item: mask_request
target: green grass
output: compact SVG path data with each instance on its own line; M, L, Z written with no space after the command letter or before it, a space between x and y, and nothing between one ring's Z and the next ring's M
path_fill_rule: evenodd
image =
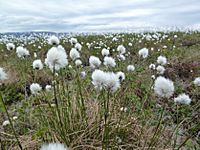
M84 66L77 68L72 60L68 59L72 68L67 67L58 72L59 76L52 75L52 73L46 65L43 70L37 71L32 69L33 53L37 52L39 58L44 62L48 49L52 47L47 44L40 46L44 39L40 38L31 43L27 40L25 46L30 52L30 57L23 60L17 57L15 51L6 51L6 43L0 43L0 64L8 74L9 79L2 82L0 86L10 117L18 116L17 120L13 121L13 125L20 142L24 149L33 150L38 149L44 142L60 142L71 148L76 150L87 149L185 149L197 149L200 145L200 141L197 135L200 130L200 100L200 88L193 85L192 82L195 78L200 76L200 33L185 33L181 32L171 33L159 33L162 35L167 34L169 37L158 42L142 39L141 34L117 34L119 40L115 42L111 42L113 37L99 35L79 36L76 37L83 47L81 52L81 59ZM124 62L117 62L117 67L110 69L115 72L122 71L126 74L126 79L121 84L121 88L116 92L112 94L105 90L101 91L97 91L92 84L91 79L91 70L88 61L89 56L93 55L98 56L102 61L101 48L110 47L111 56L116 57L117 52L112 52L120 43L124 45L130 54ZM151 63L156 63L156 58L161 55L166 56L168 60L169 64L165 66L166 70L164 76L172 80L175 85L175 91L174 96L168 99L162 99L157 97L151 88L154 82L151 77L156 72L152 72L148 67ZM0 125L0 147L4 149L19 149L10 125L4 127ZM172 99L183 92L189 94L192 100L191 105L176 105ZM34 82L39 83L43 88L41 94L37 96L30 95L29 85ZM149 49L154 48L147 59L141 59L138 55L138 51L145 47ZM53 92L46 92L44 89L46 84L52 84L53 78L55 83L56 99ZM0 124L8 118L1 104L0 111ZM65 47L67 55L72 47L69 42L64 42L61 38L61 45ZM134 64L137 69L133 72L127 72L126 67L130 64ZM81 71L86 71L87 75L85 79L81 79L79 75ZM86 45L87 41L89 43L96 41L89 50ZM102 46L98 49L98 41L102 41L107 46ZM14 39L15 46L19 46L20 42L16 39ZM120 111L121 107L127 107L127 112ZM103 64L99 69L109 71ZM59 100L55 106L50 105L55 103L55 99ZM105 107L105 103L109 101L109 107ZM105 125L105 113L107 115L106 128ZM177 39L173 38L175 34L179 35ZM132 47L128 46L129 42L133 43ZM169 48L163 49L164 44ZM43 47L39 50L36 46Z

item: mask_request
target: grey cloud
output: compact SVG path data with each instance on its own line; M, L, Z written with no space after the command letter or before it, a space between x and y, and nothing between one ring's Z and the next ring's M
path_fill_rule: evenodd
M164 26L183 26L196 25L200 24L200 0L170 0L166 1L156 0L126 0L128 1L120 0L103 0L99 1L95 0L72 0L74 1L66 0L61 0L57 1L53 0L9 0L5 1L1 0L0 3L0 17L1 23L0 28L0 32L19 31L33 31L44 30L61 32L74 31L76 32L81 31L115 30L140 28L143 27L151 27L155 26L159 27Z

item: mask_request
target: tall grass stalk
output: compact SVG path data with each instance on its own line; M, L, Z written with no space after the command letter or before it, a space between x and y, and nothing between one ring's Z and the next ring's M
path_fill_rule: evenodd
M16 132L14 128L12 120L9 114L6 106L4 100L3 95L0 91L0 98L6 113L9 121L10 123L10 125L16 140L18 145L20 149L21 150L23 150L23 148L19 140Z
M57 97L57 93L56 86L57 82L56 77L55 66L54 64L53 71L53 91L55 104L56 106L58 119L61 126L62 126L61 113L60 112L59 105Z
M159 131L160 126L162 122L163 117L165 110L166 105L164 105L160 115L160 117L158 121L158 123L156 127L152 138L151 139L150 143L148 147L148 150L150 149L154 142Z
M103 145L102 143L103 149L107 150L109 147L108 148L109 144L109 110L110 98L110 94L111 94L110 90L108 90L106 99L104 101L104 126L103 141Z
M78 102L80 105L81 112L83 115L83 119L84 117L86 124L87 122L87 117L85 104L83 96L81 83L80 76L79 68L76 68L76 78L78 91L80 96L80 100L82 101Z

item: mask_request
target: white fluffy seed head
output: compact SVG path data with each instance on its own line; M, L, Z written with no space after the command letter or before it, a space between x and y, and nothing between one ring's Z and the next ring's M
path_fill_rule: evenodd
M110 53L108 49L104 48L103 48L101 52L102 56L108 56Z
M10 121L9 120L5 120L2 125L2 126L6 126L10 124Z
M155 75L152 75L151 77L154 81L156 77L155 76Z
M163 56L159 56L157 59L157 63L161 65L163 65L167 64L167 58Z
M135 66L133 65L128 65L127 67L127 71L131 72L135 70Z
M83 46L79 43L76 43L74 47L79 51L81 51L82 47Z
M174 102L177 103L189 105L191 103L191 99L190 99L189 95L187 95L184 93L183 93L178 96L179 97L174 98Z
M70 51L69 55L72 60L76 60L76 59L80 58L80 53L74 48L73 47Z
M8 49L10 51L15 49L15 45L13 43L10 43L6 44L7 51Z
M174 38L177 38L179 36L175 35L174 34Z
M19 118L17 116L13 116L13 120L17 120Z
M120 111L125 112L127 112L127 107L122 107L121 106Z
M68 148L66 148L63 144L57 143L49 143L51 144L47 144L41 145L43 146L39 149L42 150L68 150Z
M115 67L116 65L116 64L115 60L111 57L106 56L105 58L104 56L104 65L108 67Z
M65 52L65 48L61 45L58 45L57 48L59 50Z
M37 54L38 53L34 52L34 58L37 58Z
M127 45L131 47L133 44L131 43L127 43L129 44Z
M174 85L172 81L163 77L160 76L156 78L154 86L154 91L156 95L160 97L164 97L168 98L172 96L174 92Z
M46 85L45 88L46 91L48 92L52 90L52 86L50 85Z
M54 67L56 69L54 70L58 70L62 68L63 68L68 65L67 55L65 51L63 49L59 49L55 47L53 47L47 52L47 56L45 60L45 63L52 71Z
M71 69L73 68L72 65L67 66Z
M0 80L4 80L7 79L7 75L4 70L4 69L0 67Z
M116 74L112 72L104 72L100 70L95 70L92 74L92 82L96 89L100 90L104 88L108 90L112 90L110 91L114 92L118 89L120 88L120 81L117 75L118 74Z
M166 49L168 47L165 45L164 44L163 49Z
M78 42L76 38L72 38L68 41L70 41L71 45L73 45L77 43Z
M83 70L80 74L80 75L83 80L86 76L86 72L84 71Z
M98 68L101 64L101 62L99 58L94 56L90 56L89 61L90 67L93 68Z
M120 87L120 81L118 77L115 73L111 72L106 72L105 75L106 79L105 77L105 88L107 88L107 89L112 91L113 92L117 91Z
M119 81L118 75L112 72L104 72L100 70L95 70L92 74L92 82L96 89L100 90L104 88L104 89L111 90L113 92L114 92L118 89L120 88L120 79Z
M117 37L113 37L112 41L118 41Z
M155 64L150 64L149 67L149 69L155 70L156 68Z
M50 45L57 45L61 42L60 41L58 38L59 37L57 37L55 35L51 36L48 40L48 41Z
M35 69L39 70L43 69L43 65L41 60L39 59L35 60L34 59L32 66L33 64L33 69Z
M123 45L119 45L117 48L117 51L121 54L122 54L126 53L126 49Z
M28 50L27 49L20 46L16 48L16 52L18 57L21 58L25 58L25 57L30 55Z
M139 50L138 55L139 53L139 56L143 58L147 58L149 54L149 50L146 48L141 48L143 49Z
M40 94L39 93L42 89L42 87L37 83L32 83L30 86L31 93L34 95Z
M118 79L121 81L125 80L125 74L124 73L120 71L121 72L117 72Z
M126 57L122 54L121 54L117 55L117 56L120 62L121 61L125 61L126 59Z
M96 89L98 90L102 90L102 89L104 85L105 77L106 77L104 72L100 70L95 70L92 74L92 82Z
M197 86L200 86L200 77L199 77L195 78L196 79L192 82Z
M81 66L82 65L82 61L79 59L78 58L75 62L76 67L77 66Z
M162 75L163 73L164 75L165 69L163 66L160 65L156 67L157 73L158 74Z

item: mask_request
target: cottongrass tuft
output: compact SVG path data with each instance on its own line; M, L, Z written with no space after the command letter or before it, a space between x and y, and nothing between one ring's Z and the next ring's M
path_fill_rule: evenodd
M76 59L80 58L80 54L79 51L76 50L78 49L72 48L70 51L69 55L72 60L76 60Z
M38 53L34 52L34 58L37 58L37 54Z
M132 47L134 45L132 43L128 43L128 46Z
M33 62L33 69L35 69L39 70L43 69L43 65L41 60L39 59L35 60Z
M175 35L174 34L174 38L177 38L179 36Z
M39 149L42 150L68 150L68 148L64 148L66 147L62 144L60 143L49 143L51 144L47 144L41 145L43 146Z
M27 49L20 46L16 48L16 52L18 57L21 58L25 58L25 57L30 55L28 50Z
M139 50L138 55L139 53L139 56L143 58L147 58L149 54L149 50L146 48L141 48L143 49Z
M72 44L70 45L74 45L78 42L76 38L72 38L68 41Z
M57 37L55 35L51 36L48 40L48 41L50 45L57 45L61 42L60 41L58 38L59 37Z
M7 79L7 75L4 70L4 69L0 67L0 80L4 80Z
M121 107L120 110L122 112L127 112L127 107Z
M161 65L166 65L167 63L167 58L163 56L159 56L157 59L157 63Z
M104 85L105 77L105 73L103 71L99 70L95 70L92 74L92 82L96 89L98 90L102 90L102 89Z
M7 51L8 49L10 51L15 49L15 45L13 43L10 43L6 44Z
M37 83L32 83L30 86L31 93L34 95L40 94L39 93L42 89L42 87Z
M135 70L135 66L133 65L128 65L127 67L127 71L131 72Z
M64 67L68 65L67 55L65 51L62 50L55 47L53 47L47 52L47 56L45 60L45 64L53 71L54 67L56 69L54 70L59 70Z
M108 56L110 53L108 49L104 48L103 48L101 52L102 56Z
M116 65L115 59L114 59L111 57L106 56L105 58L104 56L104 65L108 67L115 67Z
M79 51L81 51L82 47L83 46L79 43L76 43L74 47Z
M192 82L197 86L200 86L200 77L199 77L195 78L196 79Z
M184 93L183 93L178 96L179 97L174 98L174 102L177 103L189 105L191 103L191 99L190 99L189 95L187 95Z
M156 67L157 73L158 74L163 75L165 71L165 68L162 66L160 65Z
M125 80L125 74L124 73L120 71L121 72L117 72L117 75L120 81L120 82L124 80Z
M119 45L117 48L117 51L121 54L122 54L126 53L126 49L123 45Z
M48 92L52 90L52 86L50 85L46 85L45 88L46 91Z
M118 77L115 73L111 72L105 72L105 86L107 89L112 91L113 92L117 91L120 87L120 81Z
M120 81L118 75L112 72L106 72L99 70L95 70L92 74L92 82L96 89L98 90L102 90L103 88L113 91L111 92L115 92L118 89L120 88Z
M13 116L13 120L17 120L19 118L17 116Z
M82 65L82 61L79 59L78 58L75 62L75 64L77 67Z
M117 56L120 62L121 61L125 61L126 59L126 57L122 54L118 55Z
M162 97L168 98L172 96L174 92L174 83L170 80L160 76L156 78L154 86L154 91L157 96Z
M155 64L150 64L149 67L149 69L155 70L156 68Z
M80 74L80 75L83 80L86 76L86 72L84 71L83 70Z
M5 120L2 124L3 128L4 127L10 124L10 121L9 120Z
M101 62L99 58L94 56L90 56L89 61L90 67L93 68L98 68L101 64Z
M156 77L157 76L153 75L151 77L154 81Z
M57 48L59 50L65 52L65 48L61 45L58 45Z

